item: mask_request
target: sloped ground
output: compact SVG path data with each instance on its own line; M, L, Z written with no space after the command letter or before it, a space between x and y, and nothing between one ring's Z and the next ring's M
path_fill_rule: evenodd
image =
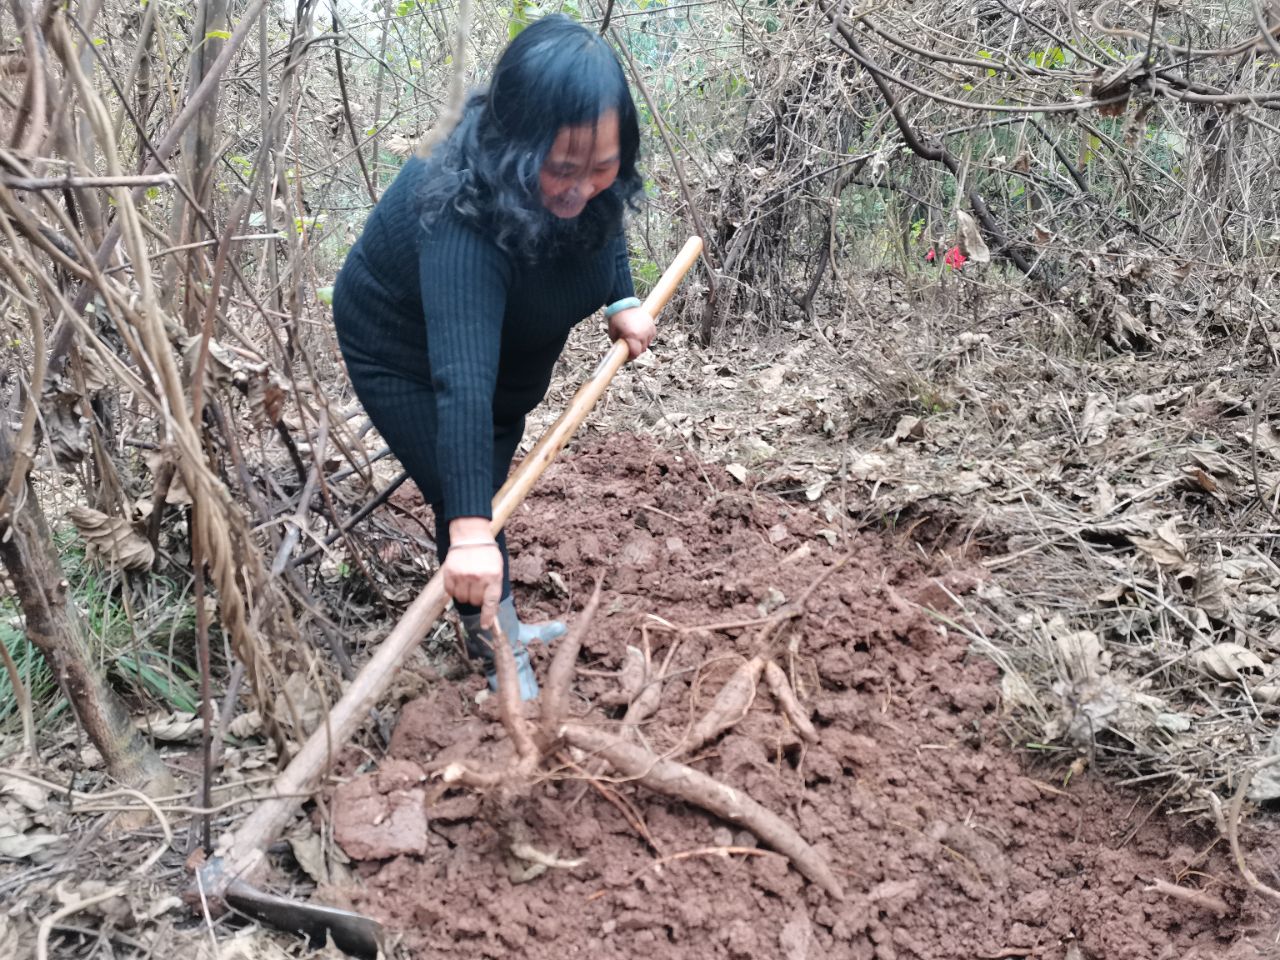
M733 825L619 782L587 783L579 766L498 810L461 790L444 795L421 816L403 816L431 790L421 767L447 759L499 756L509 749L490 700L476 706L479 677L440 681L401 710L386 760L334 793L334 835L359 862L363 884L349 889L355 905L386 920L412 956L560 956L945 958L960 957L1179 958L1268 955L1250 939L1262 924L1258 902L1245 893L1222 843L1151 810L1151 800L1080 776L1065 782L1062 764L1030 768L1005 737L996 669L930 612L956 616L956 601L979 586L975 555L928 559L881 535L841 536L811 507L745 491L727 472L631 436L583 442L551 471L510 528L524 609L559 614L584 596L597 573L605 577L604 602L589 634L573 712L604 722L627 644L649 644L656 662L674 649L660 710L640 734L656 752L676 751L688 725L754 643L759 626L715 626L757 620L821 580L787 637L785 664L819 731L820 742L807 747L762 688L745 718L691 762L781 814L828 858L848 894L836 903ZM528 841L560 858L586 861L532 878L504 849L514 820ZM1181 886L1182 896L1150 890L1158 880Z
M702 349L680 331L664 331L650 363L634 370L611 396L610 424L650 432L668 444L729 465L743 489L809 502L836 528L905 531L929 544L967 543L982 546L990 581L964 600L955 624L1001 666L1002 694L1013 707L1020 737L1098 766L1117 783L1146 783L1173 808L1211 822L1214 807L1230 800L1247 765L1272 756L1280 689L1280 565L1275 556L1280 457L1273 293L1232 276L1187 279L1153 257L1124 252L1092 259L1071 299L1048 301L1005 285L994 272L937 270L910 278L850 276L843 296L808 322ZM1262 774L1253 782L1251 800L1280 799L1280 780ZM1131 277L1154 272L1166 279L1135 284ZM1280 862L1264 850L1258 873Z
M587 669L613 670L649 614L694 626L795 597L835 557L855 549L859 561L817 593L809 615L792 630L803 652L796 679L825 739L799 752L763 692L751 716L696 763L760 797L820 846L844 878L850 901L834 909L766 854L697 855L667 862L596 789L561 781L536 790L521 813L541 846L589 863L513 886L485 810L435 809L419 855L358 865L369 883L361 901L392 919L410 944L445 943L433 904L452 903L468 928L453 931L473 953L597 941L599 954L695 950L720 930L765 956L962 956L1275 956L1276 919L1248 896L1214 821L1250 761L1266 755L1274 729L1278 571L1269 509L1280 474L1268 385L1274 359L1265 317L1214 298L1175 303L1141 350L1121 349L1056 306L947 273L920 293L865 278L812 329L805 325L704 349L665 329L654 355L621 376L577 447L589 462L559 466L511 528L521 550L517 588L529 610L575 611L598 571L610 590ZM71 915L53 938L53 956L96 956L105 935L119 955L204 954L210 935L166 901L184 874L175 854L140 879L131 873L164 839L156 826L108 839L96 808L39 787L20 796L11 786L0 799L20 844L52 844L0 864L0 956L32 954L35 919L106 882L126 882L127 911L112 902ZM391 699L415 698L391 754L416 764L475 735L482 749L498 749L498 727L472 700L475 679L432 684L437 671L421 657L405 670ZM699 705L723 678L713 657L744 648L749 639L721 631L687 635L677 655L686 667L647 734L662 745L689 719L696 676ZM619 785L665 856L746 839L703 816ZM414 525L375 574L406 599L422 578L423 527ZM583 326L539 418L550 420L599 354L599 333ZM1246 805L1244 856L1262 881L1280 887L1268 813ZM95 760L71 737L46 755L49 779L103 791ZM267 783L271 758L251 741L230 751L228 803ZM288 844L312 878L344 875L323 821ZM299 945L218 923L226 957L279 957ZM348 606L361 645L385 632L380 608ZM609 678L579 676L580 711L611 690ZM1192 903L1144 889L1162 879L1217 899ZM276 880L305 894L309 883L286 857ZM626 441L600 439L621 429L652 435L664 451ZM376 742L342 769L386 765ZM190 794L162 807L182 835ZM1263 771L1251 798L1280 796ZM230 828L244 807L221 811L214 831ZM648 636L659 651L673 638L653 624ZM704 919L707 889L725 926ZM434 732L414 743L413 718ZM337 578L338 552L320 570Z

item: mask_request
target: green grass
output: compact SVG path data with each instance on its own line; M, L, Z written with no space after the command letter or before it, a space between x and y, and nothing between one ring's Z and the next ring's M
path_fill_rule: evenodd
M50 703L55 699L57 692L53 677L43 658L27 638L21 627L17 605L13 600L0 601L0 639L16 664L21 682L32 693L33 703ZM0 668L0 732L9 732L10 728L16 729L20 723L17 700L15 696L8 671ZM65 708L64 700L59 706L60 710Z
M82 544L73 530L54 535L65 575L71 585L71 600L79 611L88 634L88 647L97 667L132 704L148 710L195 711L198 705L199 676L194 666L195 607L185 585L159 574L133 575L125 584L120 573L108 571L86 559ZM0 599L0 639L16 663L24 684L31 693L38 727L44 727L65 713L67 704L41 654L25 636L20 609L13 598ZM15 697L7 671L0 669L0 734L16 731L20 722Z

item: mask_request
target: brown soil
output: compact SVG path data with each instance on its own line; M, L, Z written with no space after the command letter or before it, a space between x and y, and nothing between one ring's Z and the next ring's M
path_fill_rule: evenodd
M753 628L674 633L648 617L688 626L754 619L784 599L794 600L841 556L853 558L820 586L785 640L795 651L780 658L812 713L822 741L808 748L795 736L762 685L748 717L689 761L779 813L829 859L847 894L835 903L773 854L726 852L721 847L759 851L753 836L700 811L623 784L592 787L564 771L499 809L459 790L420 813L431 788L418 765L449 758L497 758L510 753L492 701L475 706L480 678L441 682L403 709L383 768L337 791L334 834L360 865L363 883L351 900L398 931L413 956L725 958L1053 958L1125 960L1278 956L1254 944L1261 910L1242 890L1224 845L1151 811L1151 801L1078 776L1063 788L1064 769L1033 770L1009 747L993 666L922 610L949 610L948 591L965 592L977 581L961 564L942 567L882 538L863 536L831 546L820 532L827 525L805 505L751 494L724 473L629 437L585 444L554 467L511 525L518 599L525 614L561 614L582 603L596 574L605 576L605 597L582 654L573 712L602 722L619 712L602 704L620 685L607 675L646 634L658 662L679 638L661 708L642 734L656 752L672 748L755 641ZM514 821L540 850L587 862L520 883L503 852ZM1156 878L1208 892L1226 904L1226 915L1144 889ZM552 572L570 587L572 603L552 592ZM649 839L631 822L638 813Z

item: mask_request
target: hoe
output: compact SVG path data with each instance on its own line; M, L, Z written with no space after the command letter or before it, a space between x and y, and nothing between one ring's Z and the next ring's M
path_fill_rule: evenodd
M217 913L229 908L274 927L307 935L316 945L328 940L345 952L360 957L377 957L383 937L380 923L361 914L312 903L295 901L268 893L254 885L267 866L266 852L307 798L317 790L334 757L391 685L398 667L443 613L448 601L441 574L435 574L331 710L324 724L312 733L274 783L273 796L261 803L233 834L229 843L198 867L186 898L196 904L206 904ZM613 345L564 411L498 492L493 501L493 531L499 531L583 421L628 358L628 346L620 340ZM656 318L702 250L702 240L690 238L645 300L645 309Z

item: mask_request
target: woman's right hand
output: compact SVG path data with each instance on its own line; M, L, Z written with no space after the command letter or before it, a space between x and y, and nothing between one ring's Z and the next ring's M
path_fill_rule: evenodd
M462 517L450 521L449 532L451 545L442 566L446 591L456 602L472 604L481 608L480 625L484 630L490 628L495 620L498 603L501 599L503 574L503 561L501 553L490 531L490 521L480 517Z

